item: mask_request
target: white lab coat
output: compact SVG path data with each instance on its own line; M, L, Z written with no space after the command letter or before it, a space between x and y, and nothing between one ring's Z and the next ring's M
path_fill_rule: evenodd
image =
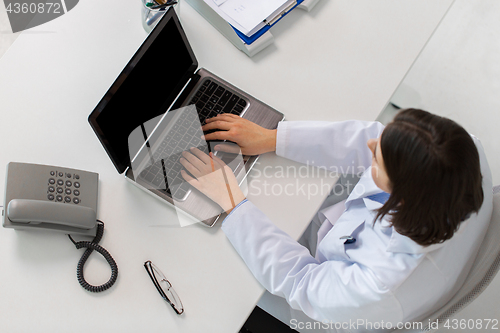
M407 237L396 232L385 219L373 224L376 209L382 205L365 197L382 191L374 183L369 169L372 157L366 144L368 139L379 137L384 127L376 122L346 121L337 123L317 122L281 122L278 128L276 154L297 161L326 167L336 171L367 169L345 203L345 211L340 215L327 207L320 212L333 226L319 243L316 258L306 249L273 224L251 201L244 201L223 222L222 229L258 281L271 293L285 298L290 306L301 311L311 318L321 322L351 323L360 320L374 324L389 323L394 327L398 323L418 320L435 311L454 295L463 282L471 266L489 223L492 209L492 177L480 142L473 138L479 151L483 179L484 201L480 211L463 222L458 232L448 241L423 248ZM351 235L357 239L355 243L346 245L339 237Z

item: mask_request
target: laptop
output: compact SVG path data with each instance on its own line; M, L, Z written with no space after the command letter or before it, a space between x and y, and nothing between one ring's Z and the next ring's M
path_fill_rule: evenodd
M88 121L119 173L125 175L126 179L152 195L172 205L179 211L209 227L213 226L220 219L221 211L219 206L185 182L174 185L168 183L172 178L167 176L179 172L178 156L184 147L178 147L179 142L186 142L177 136L189 133L194 137L202 135L200 123L221 113L232 113L254 122L265 128L275 129L280 121L284 120L284 115L205 69L200 68L177 16L172 7L166 13L136 52L90 115ZM240 156L240 160L228 161L237 179L241 184L259 156ZM170 149L168 158L157 159L155 164L151 157L164 149ZM189 144L207 152L209 148L205 140ZM141 165L140 170L131 166ZM130 137L139 138L132 142ZM149 158L152 162L143 162Z

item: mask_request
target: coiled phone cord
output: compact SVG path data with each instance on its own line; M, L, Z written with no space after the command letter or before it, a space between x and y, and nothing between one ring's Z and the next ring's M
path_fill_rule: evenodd
M116 282L118 274L118 268L116 263L108 251L99 245L98 244L103 236L104 228L104 223L97 219L97 232L95 238L91 242L87 241L82 241L76 242L69 234L68 236L72 242L73 242L77 249L86 248L86 249L77 266L77 277L80 284L83 288L91 292L101 292L107 290ZM111 277L107 282L99 286L90 285L84 278L83 269L86 262L94 250L101 254L107 261L111 268Z

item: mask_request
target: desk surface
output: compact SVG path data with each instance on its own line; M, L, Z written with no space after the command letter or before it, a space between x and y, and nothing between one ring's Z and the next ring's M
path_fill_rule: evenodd
M263 291L217 226L211 229L198 225L179 228L174 210L126 182L122 175L118 175L87 122L87 117L146 36L140 23L140 1L127 0L117 9L102 8L97 0L79 1L75 8L58 19L23 33L0 61L0 104L2 129L0 139L3 144L0 166L12 161L57 165L93 171L100 173L99 208L98 217L107 224L101 244L110 251L118 263L120 274L115 286L102 294L91 294L81 288L76 279L75 269L81 254L64 235L0 229L0 331L61 332L76 331L137 332L147 329L153 332L236 332L242 325ZM284 113L288 120L313 120L374 119L384 107L453 1L323 0L309 13L295 10L273 28L275 43L251 59L238 50L187 4L182 3L180 16L189 39L201 65ZM299 177L291 173L278 177L278 172L297 165L273 155L264 155L251 175L249 198L295 239L304 230L335 178L315 174ZM185 314L177 317L158 295L143 267L145 260L154 261L173 283L185 306ZM85 272L90 283L99 284L107 280L109 269L100 255L92 255ZM278 195L277 191L289 183L295 190L293 195ZM1 176L0 187L5 185Z

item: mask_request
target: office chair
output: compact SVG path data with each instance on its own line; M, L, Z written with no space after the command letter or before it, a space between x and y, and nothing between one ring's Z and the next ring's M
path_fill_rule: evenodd
M433 323L439 320L439 329L449 319L466 307L484 291L496 275L500 268L500 185L493 187L493 208L491 220L481 247L474 262L470 272L461 288L447 304L427 318L421 321L423 324L421 329L403 329L392 331L399 333L433 332L437 331L428 326L429 322Z

